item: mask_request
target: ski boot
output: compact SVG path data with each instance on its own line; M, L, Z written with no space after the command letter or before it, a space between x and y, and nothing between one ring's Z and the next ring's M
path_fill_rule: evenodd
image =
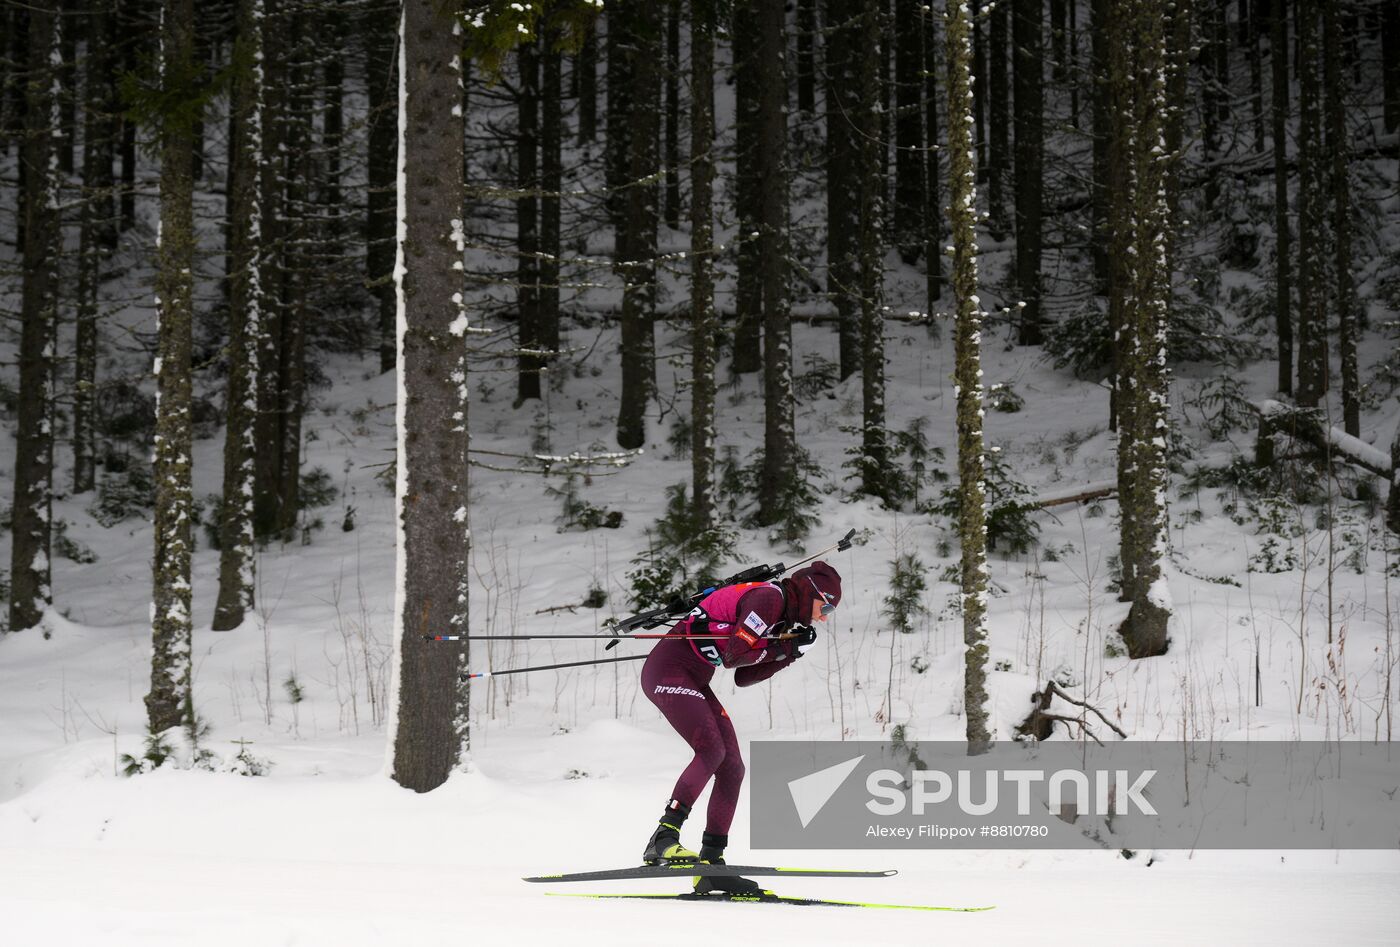
M668 805L666 811L648 842L642 858L643 865L652 866L668 866L674 864L687 864L694 863L698 857L696 853L683 847L680 843L680 830L691 808L673 799Z
M694 892L698 894L723 893L733 895L759 896L765 893L759 884L749 879L737 876L695 876L694 881ZM702 837L702 846L699 853L699 860L701 864L724 865L723 853L728 841L727 835L719 835L707 832Z

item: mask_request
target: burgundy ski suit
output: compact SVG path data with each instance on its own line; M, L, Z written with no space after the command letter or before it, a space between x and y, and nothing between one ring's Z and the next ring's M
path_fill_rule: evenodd
M748 686L765 680L801 656L791 641L772 641L767 638L786 629L791 619L781 586L773 583L747 583L720 589L703 599L696 611L673 626L667 637L659 640L644 663L641 678L644 692L694 751L694 757L676 782L672 798L691 807L712 776L716 779L708 806L706 832L727 836L733 818L745 769L734 726L709 685L717 667L733 668L738 686ZM703 641L671 637L686 634L717 634L725 638ZM805 606L810 599L798 596Z

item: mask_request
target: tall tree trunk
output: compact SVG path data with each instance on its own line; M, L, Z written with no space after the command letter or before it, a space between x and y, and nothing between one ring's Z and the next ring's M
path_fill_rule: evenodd
M795 64L798 110L808 116L815 115L816 61L817 0L797 0L796 11L796 60Z
M121 72L112 76L114 85L120 81L120 75L135 73L141 68L142 58L147 51L140 39L151 35L153 25L143 13L142 4L135 2L120 2L117 8L120 33L118 39L122 60ZM119 227L121 232L129 231L135 224L137 152L135 119L128 115L122 117L120 158L121 162L120 217Z
M305 346L311 266L307 256L312 219L309 197L311 123L314 98L311 83L310 13L299 6L289 5L286 94L284 111L284 174L282 263L279 274L280 300L279 370L276 374L279 450L279 465L277 473L276 530L286 542L292 540L300 510L300 461L302 420L306 402Z
M656 4L648 0L624 0L613 5L614 25L624 30L618 41L627 51L626 71L634 85L629 98L632 111L627 118L629 150L628 183L620 270L625 280L622 305L621 338L621 385L617 439L620 446L631 449L643 446L646 434L646 407L654 389L654 318L658 208L658 187L653 179L658 170L657 140L659 133L658 92L661 54L661 16Z
M706 530L714 524L713 484L715 445L715 336L717 325L714 307L713 246L713 184L715 163L712 142L714 131L714 58L715 0L690 0L691 22L690 76L691 96L691 203L690 208L691 242L691 322L692 375L691 384L691 446L694 529Z
M232 261L229 284L229 365L225 408L227 428L224 450L223 493L219 524L220 551L219 586L212 628L217 631L239 628L255 604L255 555L254 511L258 362L264 299L261 182L263 174L263 0L239 0L235 62L247 63L235 75L231 108L238 116L239 135L231 152L233 191L230 195Z
M53 432L52 425L53 349L59 290L58 260L62 241L55 129L59 128L59 106L50 65L58 55L58 0L46 0L28 5L25 131L21 152L24 180L23 271L16 428L16 454L13 504L9 628L12 632L36 626L52 604L51 569Z
M108 252L102 233L109 224L101 215L110 213L110 201L105 201L99 190L111 187L111 130L108 74L111 68L106 34L111 10L109 0L97 0L91 4L86 37L87 48L84 73L83 192L80 226L75 330L72 443L73 457L73 493L85 493L95 487L97 448L94 421L98 348L98 318L102 263ZM101 168L105 159L105 177Z
M989 141L986 156L985 174L988 205L987 229L990 236L998 243L1006 238L1010 225L1006 209L1006 179L1011 170L1012 149L1010 143L1011 117L1007 62L1011 49L1008 27L1011 17L1011 3L997 2L989 15L989 39L984 57L989 75L988 129Z
M1349 161L1350 146L1346 120L1346 77L1342 67L1342 32L1340 0L1323 0L1324 40L1323 56L1326 121L1326 147L1331 159L1330 166L1331 230L1334 258L1334 289L1331 295L1336 305L1339 330L1338 344L1341 372L1341 391L1345 432L1354 437L1360 436L1357 337L1359 303L1355 294L1351 255L1351 223Z
M1128 129L1123 137L1124 190L1119 199L1127 212L1119 218L1114 245L1125 249L1122 270L1125 283L1120 370L1119 487L1124 591L1133 604L1120 631L1132 658L1163 654L1167 647L1171 600L1162 570L1167 551L1166 471L1167 385L1165 353L1170 285L1167 256L1170 223L1165 194L1169 160L1163 126L1167 105L1165 72L1167 65L1164 0L1111 0L1110 13L1120 35L1112 79L1128 109L1121 114Z
M1202 27L1206 42L1206 51L1201 57L1203 75L1202 116L1202 142L1206 170L1204 194L1207 206L1214 206L1219 200L1221 170L1219 166L1224 122L1228 115L1226 77L1221 68L1228 63L1229 35L1225 20L1224 0L1203 0Z
M938 108L936 15L931 5L925 5L921 10L922 30L924 45L924 95L926 134L926 203L925 218L926 310L931 316L942 294L943 276L942 207L939 160L939 135ZM930 332L936 331L936 325L931 319L928 325Z
M322 190L321 201L333 232L338 230L334 222L342 212L342 160L341 151L344 132L344 109L345 51L343 18L339 10L319 11L317 18L328 48L325 52L323 66L323 104L322 146L324 153L324 184Z
M737 320L731 365L732 373L743 374L758 371L762 364L760 332L763 321L763 294L760 244L753 236L758 231L763 199L758 180L761 157L758 153L758 100L755 25L760 14L758 7L761 0L734 0L732 10L732 46L735 106L735 164L734 177L735 211L738 223L735 301Z
M156 427L153 472L155 488L152 624L153 643L151 688L145 698L150 733L155 734L192 719L191 677L192 601L191 567L193 506L191 472L191 360L193 313L193 268L195 246L192 169L193 139L189 118L170 111L160 119L160 229L158 238L156 283L158 328ZM162 83L166 97L189 93L179 85L189 77L193 54L194 0L165 0L161 21Z
M764 320L764 386L765 404L764 461L759 487L759 504L766 512L781 507L799 473L793 460L796 447L793 400L788 239L789 226L786 106L787 98L786 34L783 0L757 0L756 43L754 51L757 108L755 118L756 181L759 191L759 248Z
M1325 164L1323 153L1318 37L1319 0L1298 0L1300 115L1298 149L1299 187L1299 227L1298 266L1299 288L1297 404L1306 407L1316 407L1327 390L1326 311L1326 289L1324 276L1326 207Z
M393 280L395 233L395 154L399 111L396 43L399 9L397 4L370 4L362 14L361 35L365 47L368 93L367 192L365 276L378 312L380 372L392 371L396 364L396 307Z
M628 25L624 21L629 15L625 3L608 8L603 17L606 27L605 43L606 65L606 105L605 178L608 191L607 206L616 236L615 254L622 258L626 251L621 244L628 194L624 187L629 181L631 120L633 112L632 95L634 87L641 88L629 71L634 57L628 46L629 38ZM644 95L650 96L652 90L642 90Z
M664 205L664 218L668 227L675 229L679 228L681 209L680 176L680 81L680 29L682 5L680 0L668 0L667 25L667 71L665 85L665 95L664 166L666 170Z
M399 584L396 590L393 707L389 737L392 749L391 776L401 786L423 793L441 785L469 749L468 690L459 677L466 671L466 642L427 642L424 634L467 634L470 532L468 518L468 385L464 334L467 327L460 243L465 212L463 169L464 121L462 110L461 28L442 13L437 0L404 0L399 61L401 114L399 126L397 266L399 414L398 420L397 547Z
M560 347L560 297L561 211L562 169L561 140L563 132L562 105L562 55L558 48L558 32L549 30L541 51L541 167L539 291L537 299L538 315L538 343L542 349L555 353ZM554 363L547 359L542 362L545 370Z
M896 21L899 25L896 34L895 48L896 96L895 140L896 146L894 223L895 243L905 264L914 265L925 250L925 166L921 72L924 66L920 6L915 0L896 0Z
M62 14L62 24L58 30L61 65L57 71L57 78L60 121L53 129L60 173L70 175L75 171L74 154L77 125L76 107L77 69L76 37L77 29L74 17L77 12L75 0L61 0Z
M597 106L597 27L590 24L575 59L574 67L577 78L578 114L578 144L592 143L596 138Z
M1381 2L1381 36L1383 103L1383 125L1388 134L1400 129L1400 4Z
M838 320L839 376L843 381L859 369L861 356L855 236L859 230L855 124L858 107L852 19L860 9L850 0L825 0L824 58L826 126L827 270L826 289L836 311Z
M978 292L976 229L976 170L973 164L970 26L966 6L958 0L948 0L946 13L948 86L949 213L953 250L952 289L956 307L955 346L959 491L959 528L961 552L960 591L964 644L964 702L969 755L978 755L990 748L990 701L987 693L988 633L986 622L987 582L985 508L985 473L981 418L983 407L980 361L981 313Z
M989 168L988 137L986 132L987 100L990 85L987 66L987 45L982 21L987 18L986 8L989 0L970 0L971 18L971 41L973 45L972 74L972 90L975 121L976 172L980 181L985 180Z
M1262 31L1260 5L1273 0L1254 0L1254 8L1251 12L1248 45L1248 52L1250 76L1250 107L1253 131L1253 151L1258 155L1263 155L1266 145L1266 137L1264 111L1262 52L1261 35Z
M1289 107L1287 12L1284 0L1271 0L1271 26L1270 49L1272 92L1271 110L1274 178L1276 251L1275 262L1275 320L1278 350L1277 388L1281 395L1291 395L1293 390L1293 334L1291 274L1291 239L1289 215L1287 143L1287 123Z
M286 0L264 0L262 39L263 86L261 127L264 157L258 182L261 219L260 277L263 291L258 338L257 400L254 505L255 532L260 539L274 536L279 528L284 445L280 386L283 354L283 272L286 267L286 242L290 231L285 196L286 144L289 70L287 65L289 21Z
M856 147L858 225L857 238L859 303L861 316L862 436L860 466L863 492L892 504L896 499L891 478L885 403L883 273L883 246L884 194L880 172L884 154L877 111L880 77L876 72L881 31L881 14L867 5L860 15L852 49L855 64L859 102L854 114L854 140Z
M1042 12L1040 0L1015 0L1013 29L1015 102L1015 165L1016 283L1024 307L1021 312L1018 341L1023 345L1038 345L1041 341L1041 290L1044 118Z
M536 195L540 187L538 172L539 96L539 56L536 42L522 43L516 50L520 81L517 102L518 126L516 146L517 166L517 183L523 195L516 199L517 247L518 254L517 277L518 340L519 345L517 403L540 398L540 373L543 363L535 353L539 350L539 203Z

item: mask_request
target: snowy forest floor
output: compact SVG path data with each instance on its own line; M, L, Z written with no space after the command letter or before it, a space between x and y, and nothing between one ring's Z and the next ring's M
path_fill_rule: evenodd
M689 752L639 692L636 664L508 676L475 686L472 770L425 797L400 790L384 776L384 713L393 598L392 495L376 477L393 445L393 380L355 358L331 357L307 420L305 469L323 468L339 492L305 545L270 546L260 558L259 612L236 633L209 632L218 563L202 529L195 564L195 700L215 772L167 767L130 780L119 775L121 754L141 755L149 672L150 524L138 517L104 529L87 512L92 496L60 499L54 513L98 561L56 559L51 639L36 630L0 637L0 904L9 943L378 944L397 942L651 943L698 923L779 943L840 943L936 937L942 942L1148 943L1309 942L1394 943L1397 852L1156 852L1127 861L1112 852L749 852L747 799L734 826L731 861L900 869L893 880L788 880L780 894L998 909L970 915L556 900L520 875L633 864ZM1252 429L1211 436L1195 403L1221 370L1178 367L1172 385L1183 472L1173 477L1170 584L1176 611L1169 654L1137 662L1118 654L1113 631L1125 608L1107 587L1116 539L1113 501L1037 512L1039 543L1026 555L992 557L991 631L996 735L1008 738L1043 681L1053 678L1106 711L1135 739L1387 739L1387 663L1396 652L1380 512L1337 499L1331 559L1317 509L1242 497L1228 487L1179 492L1194 470L1222 467L1252 450ZM738 692L724 673L715 684L744 739L882 739L899 723L912 740L961 738L961 626L946 569L957 560L948 522L849 500L841 466L859 420L859 380L854 378L798 405L798 434L826 474L813 550L858 527L866 542L832 560L845 578L845 599L814 651L768 684ZM625 514L621 529L558 532L560 476L473 472L474 632L595 633L609 614L628 614L626 573L664 507L663 486L688 480L689 464L665 444L671 418L652 425L648 451L628 468L578 486L584 501ZM1034 495L1113 479L1105 389L1046 366L1038 349L1011 349L987 332L986 381L1010 384L1026 403L1018 413L987 412L988 438ZM511 375L477 375L471 411L474 448L527 452L543 432L553 453L611 447L616 383L610 330L572 329L579 353L564 385L535 413L510 406ZM891 428L921 417L952 470L951 344L915 327L889 329ZM928 569L927 613L907 636L885 630L891 559L914 551ZM757 378L720 390L720 441L747 463L763 432ZM476 670L602 657L602 642L496 642L472 649ZM222 435L196 442L195 496L218 490ZM731 565L798 558L745 530ZM835 331L798 326L794 351L835 359ZM1259 362L1233 374L1252 398L1269 395L1273 366ZM1363 437L1385 443L1398 415L1393 402L1364 416ZM539 611L582 601L595 584L609 596L602 610ZM674 376L661 362L662 404L670 404ZM667 890L637 882L579 890ZM663 328L659 352L678 344ZM261 779L233 774L265 766Z

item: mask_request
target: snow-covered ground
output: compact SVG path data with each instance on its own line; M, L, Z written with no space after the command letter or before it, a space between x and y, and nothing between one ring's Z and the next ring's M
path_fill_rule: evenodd
M357 944L486 942L640 944L663 938L747 935L779 943L919 942L1172 943L1395 943L1400 854L1389 852L1143 852L1130 861L1108 852L749 852L747 799L735 823L731 855L748 862L899 869L890 880L783 880L779 893L891 903L997 907L975 914L613 902L551 897L521 875L633 864L688 752L637 690L637 664L503 677L478 685L471 769L423 797L400 789L385 777L382 721L393 569L392 496L374 477L392 443L393 382L357 360L339 359L308 417L308 467L325 467L342 492L309 542L263 553L258 614L237 633L210 633L217 553L202 547L196 557L195 698L216 772L168 767L132 779L118 775L120 754L141 754L148 669L149 524L132 520L104 530L83 511L91 497L63 499L55 512L100 558L90 565L57 560L51 639L34 630L0 638L0 906L7 944ZM1248 571L1266 537L1231 521L1216 490L1206 489L1173 507L1175 634L1169 655L1141 662L1111 655L1111 629L1123 610L1107 587L1113 517L1063 505L1041 515L1041 545L1028 556L994 557L992 685L1001 737L1024 716L1037 683L1053 676L1087 696L1136 738L1385 738L1386 580L1377 519L1361 520L1347 553L1364 548L1363 568L1333 571L1334 646L1327 648L1326 533L1302 510L1303 537L1271 536L1299 562L1290 572ZM717 688L744 738L882 738L900 722L914 739L957 739L961 733L960 629L938 544L947 526L845 500L839 488L822 498L814 549L854 527L869 530L866 543L832 560L846 578L845 600L817 649L769 684L739 693L722 673ZM630 468L580 487L589 502L625 513L623 529L558 533L558 506L539 477L479 471L473 485L476 632L594 632L609 613L627 613L624 574L664 503L659 487L687 479L688 461L670 458L665 425L653 426L654 447ZM989 434L1024 481L1045 494L1113 476L1103 389L1049 369L1026 350L987 349L988 381L1010 381L1028 404L1019 414L988 413ZM895 427L926 416L930 442L951 451L950 346L905 328L891 330L891 412ZM561 453L611 441L612 368L594 378L584 369L548 402L552 449ZM800 434L838 488L859 389L844 385L799 407ZM881 608L895 551L916 551L930 569L929 614L911 636L882 631ZM499 668L603 655L600 642L493 643L474 648L473 666ZM505 397L485 395L481 376L472 412L476 447L522 450L531 438ZM723 441L745 451L762 437L755 381L721 393ZM1192 464L1225 462L1235 446L1208 438L1184 411ZM218 489L219 438L196 444L196 496ZM746 531L734 564L796 558ZM800 327L797 351L833 354L833 333ZM596 581L610 596L603 610L536 612L580 601ZM578 885L578 890L668 891L663 883ZM1185 369L1175 380L1178 405L1200 384ZM1257 364L1243 377L1265 392L1271 367ZM1363 435L1389 431L1393 415L1370 417ZM246 758L267 765L267 776L245 779ZM351 504L356 528L339 528Z

